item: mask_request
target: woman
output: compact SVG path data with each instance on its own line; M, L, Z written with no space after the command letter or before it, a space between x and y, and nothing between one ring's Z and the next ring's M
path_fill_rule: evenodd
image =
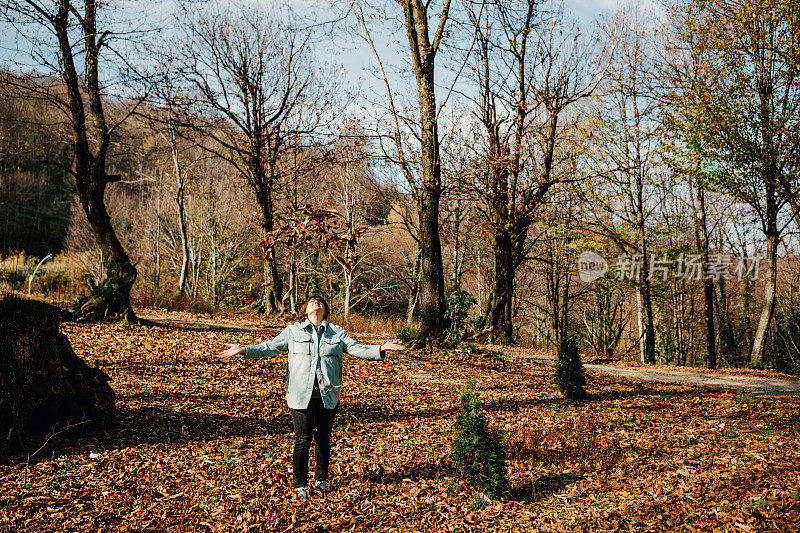
M328 471L331 434L335 413L339 403L342 374L342 354L346 352L359 358L371 360L383 360L385 351L394 350L401 351L406 347L394 342L388 342L382 345L362 345L353 340L341 327L327 322L329 307L325 299L319 296L311 296L299 312L307 320L289 325L275 338L257 345L245 345L228 344L228 348L219 354L220 359L229 359L237 356L243 360L271 356L288 350L286 400L292 416L295 436L293 455L293 483L299 501L305 501L309 494L307 487L308 461L312 432L314 432L316 465L315 474L315 487L322 492L328 491Z

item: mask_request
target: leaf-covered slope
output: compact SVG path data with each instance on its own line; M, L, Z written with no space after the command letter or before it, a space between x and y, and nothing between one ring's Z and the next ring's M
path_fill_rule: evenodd
M291 424L284 400L284 357L241 363L222 363L215 357L225 342L255 343L259 334L179 330L161 327L68 324L63 327L78 354L110 375L118 397L119 426L87 437L61 438L27 462L22 458L0 465L0 531L318 531L506 531L631 529L638 530L724 530L783 531L794 528L800 518L800 446L791 429L797 406L792 398L753 398L747 395L673 385L631 383L587 372L587 392L593 400L574 404L564 400L552 384L552 370L521 359L490 352L390 356L384 364L346 358L342 406L335 422L330 495L314 495L305 506L295 502L290 480ZM478 381L490 422L508 431L512 446L508 473L510 492L503 500L486 503L455 479L447 461L460 386L473 376Z

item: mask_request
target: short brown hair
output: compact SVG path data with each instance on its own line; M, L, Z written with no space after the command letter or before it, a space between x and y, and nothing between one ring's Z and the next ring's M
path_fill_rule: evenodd
M324 310L323 315L323 320L329 316L330 311L330 307L325 298L319 295L311 295L307 300L301 307L298 314L300 318L304 319L307 318L306 308L309 302L313 300L318 302L322 305Z

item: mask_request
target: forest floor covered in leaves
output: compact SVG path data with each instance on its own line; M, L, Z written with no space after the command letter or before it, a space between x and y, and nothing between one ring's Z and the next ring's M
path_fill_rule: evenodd
M284 356L245 362L221 362L216 356L226 342L248 344L263 341L266 333L120 324L62 325L79 356L108 373L117 392L118 424L109 428L55 437L36 456L0 460L0 532L122 531L619 531L793 531L800 525L800 437L793 431L799 402L795 397L750 396L747 392L629 380L588 371L589 400L575 403L564 400L552 384L552 369L497 347L391 355L382 364L346 357L342 403L335 422L330 494L313 494L305 505L296 501L290 478L292 428L284 397ZM475 378L491 423L507 431L512 443L508 466L509 490L503 499L488 502L458 481L448 459L461 386ZM364 343L386 340L353 335Z

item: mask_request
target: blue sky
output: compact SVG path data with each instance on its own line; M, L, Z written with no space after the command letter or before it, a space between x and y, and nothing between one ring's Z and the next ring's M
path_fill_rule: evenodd
M377 71L375 59L366 42L359 38L347 39L339 36L335 42L321 40L316 53L321 61L334 66L351 86L360 88L360 104L368 108L385 106L386 98L385 89ZM388 71L392 89L400 95L400 102L395 102L398 106L402 105L404 96L409 98L408 103L412 104L417 95L412 76L403 75L407 62L406 52L408 44L404 31L399 25L386 22L374 24L372 35L384 66ZM613 14L617 6L617 0L565 0L564 5L566 15L577 20L584 30L594 26L597 20ZM447 66L447 59L437 60L437 67L441 66L437 74L437 82L440 86L440 92L437 96L438 103L442 101L452 78L452 63ZM319 16L320 2L313 0L295 0L292 5L297 12L312 19ZM396 5L392 5L391 9L398 15L400 11ZM651 0L641 0L647 3ZM390 31L393 26L395 32Z
M158 1L136 0L124 0L114 5L122 5L122 12L113 13L113 22L127 30L160 26L168 29L176 6L180 0L162 0ZM340 41L333 50L331 46L321 46L317 53L321 60L342 64L346 67L345 71L348 78L356 80L359 76L372 77L368 68L374 63L372 57L365 43ZM0 63L7 65L13 62L20 64L30 64L30 47L7 23L1 23L0 28ZM618 0L565 0L565 10L583 23L588 23L597 17L612 12ZM341 10L337 7L346 2L330 0L292 0L288 2L294 10L305 19L318 21L329 19ZM387 61L393 65L391 35L377 33L374 37L381 47L381 53L387 53ZM255 3L271 6L277 4L272 0L254 0ZM399 46L408 45L402 39ZM391 6L392 10L399 11L396 6ZM405 38L404 34L396 37Z
M359 38L346 38L345 26L340 25L334 39L320 35L316 42L315 53L320 64L325 64L329 75L333 76L356 96L347 106L346 111L372 125L386 117L387 100L384 86L376 70L374 57L367 44ZM382 23L374 26L373 36L385 67L388 71L393 92L398 93L395 102L400 109L405 105L414 106L416 102L416 88L412 76L405 74L407 41L405 33L399 24L394 25ZM175 22L176 7L180 0L114 0L115 11L108 12L113 29L135 32L159 26L164 30L156 39L166 40ZM31 65L30 46L7 24L0 23L0 65L25 69L25 65ZM594 24L598 19L611 14L616 10L618 0L564 0L564 11L570 17L576 19L585 30ZM341 0L291 0L290 6L303 19L311 21L332 20L347 3ZM448 67L446 58L437 59L438 104L442 103L453 76L453 60ZM464 120L455 105L457 98L452 98L442 116L444 122ZM113 81L119 61L112 56L106 58L114 67L105 69L106 79ZM393 0L384 0L389 10L401 17L401 12ZM269 8L277 4L272 0L253 0ZM472 93L472 87L465 87L463 92ZM136 57L137 61L148 61L146 57ZM454 0L453 6L460 5L461 0ZM639 0L648 5L654 0ZM120 92L111 87L109 93Z
M354 113L358 113L357 108L363 106L367 115L376 115L386 104L385 90L376 69L376 64L372 52L362 39L355 37L348 38L344 24L338 24L335 38L325 37L321 31L315 47L315 53L320 64L325 66L327 72L358 96L352 107ZM174 22L176 9L181 0L115 0L115 11L105 12L115 30L132 31L134 36L138 30L160 27L164 29L156 41L166 39ZM392 89L400 95L397 104L413 104L417 93L412 78L404 73L407 62L405 52L408 45L404 32L398 24L380 23L373 26L373 36L385 67L390 74ZM30 44L19 37L13 27L0 23L0 64L15 69L35 64L30 57ZM612 13L617 8L617 0L563 0L566 14L575 19L585 28L590 27L597 19ZM341 0L290 0L289 4L302 20L317 22L335 18L348 3ZM437 67L441 66L436 78L441 87L437 99L441 102L453 76L453 67L456 61L437 60ZM388 11L400 17L399 7L391 0L385 0ZM273 0L251 0L268 8L278 4ZM106 69L107 80L116 77L115 69ZM461 0L454 0L452 9L457 10ZM120 64L113 56L105 59ZM137 61L148 61L146 57L136 57ZM641 0L649 4L651 0Z

